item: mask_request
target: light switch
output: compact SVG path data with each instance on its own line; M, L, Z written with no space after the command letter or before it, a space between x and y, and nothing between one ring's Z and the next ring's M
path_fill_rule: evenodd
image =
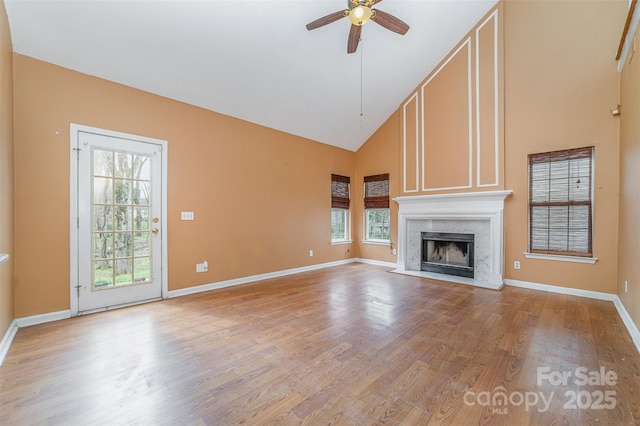
M194 212L181 212L181 220L189 220L193 221L194 219Z

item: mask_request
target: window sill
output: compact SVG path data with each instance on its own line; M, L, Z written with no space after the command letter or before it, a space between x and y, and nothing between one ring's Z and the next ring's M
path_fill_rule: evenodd
M331 245L336 245L351 244L352 242L352 240L348 239L350 240L333 240L331 241Z
M360 241L364 244L379 245L388 246L392 243L388 240L362 240Z
M567 256L561 255L541 254L524 252L524 256L527 258L534 259L546 260L559 261L580 263L593 264L599 259L597 258L584 257L576 256Z

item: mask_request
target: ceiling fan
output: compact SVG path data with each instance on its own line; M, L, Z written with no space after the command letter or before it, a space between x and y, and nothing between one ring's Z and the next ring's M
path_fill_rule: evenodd
M327 15L309 23L305 26L308 30L312 30L321 27L338 20L344 17L348 17L352 23L348 39L347 48L347 53L354 53L357 49L360 39L362 25L371 20L387 29L402 35L406 34L409 29L409 25L392 15L378 9L370 8L383 0L348 0L348 9L343 10Z

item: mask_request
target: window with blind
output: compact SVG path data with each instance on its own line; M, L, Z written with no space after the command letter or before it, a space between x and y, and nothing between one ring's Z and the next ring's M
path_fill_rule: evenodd
M529 155L529 252L534 253L592 257L592 233L593 147L583 148Z
M382 242L390 242L390 222L389 199L389 173L364 177L365 230L365 241Z
M348 241L348 213L350 201L350 178L348 177L332 174L331 177L331 241L334 242Z

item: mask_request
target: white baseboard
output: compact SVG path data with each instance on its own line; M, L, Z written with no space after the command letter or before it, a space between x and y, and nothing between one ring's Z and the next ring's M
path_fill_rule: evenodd
M616 295L613 302L616 307L621 318L626 326L639 353L640 353L640 331L627 311L619 297Z
M396 269L397 265L396 263L379 261L375 260L359 258L355 258L354 261L360 263L368 264L378 266L388 267L391 268Z
M557 293L561 294L578 296L601 300L613 301L616 296L615 294L570 288L544 284L508 279L504 279L504 283L511 286Z
M67 319L70 318L70 310L63 310L65 311L60 311L37 315L15 319L13 320L0 343L0 366L1 366L19 328L46 323L63 319Z
M0 366L1 366L16 334L18 329L17 321L13 320L9 326L0 344Z
M625 308L620 299L616 294L591 291L557 286L507 279L504 279L505 284L511 286L557 293L613 302L616 309L628 331L637 350L640 354L640 331Z
M342 265L356 262L356 259L346 259L339 261L331 262L279 271L261 274L223 281L195 286L176 290L172 290L168 292L168 298L172 298L177 297L204 292L217 289L250 283L258 281L290 275L324 268Z
M19 318L15 320L17 324L18 328L26 327L40 324L71 318L70 310L64 310L60 311L37 315L27 317Z

